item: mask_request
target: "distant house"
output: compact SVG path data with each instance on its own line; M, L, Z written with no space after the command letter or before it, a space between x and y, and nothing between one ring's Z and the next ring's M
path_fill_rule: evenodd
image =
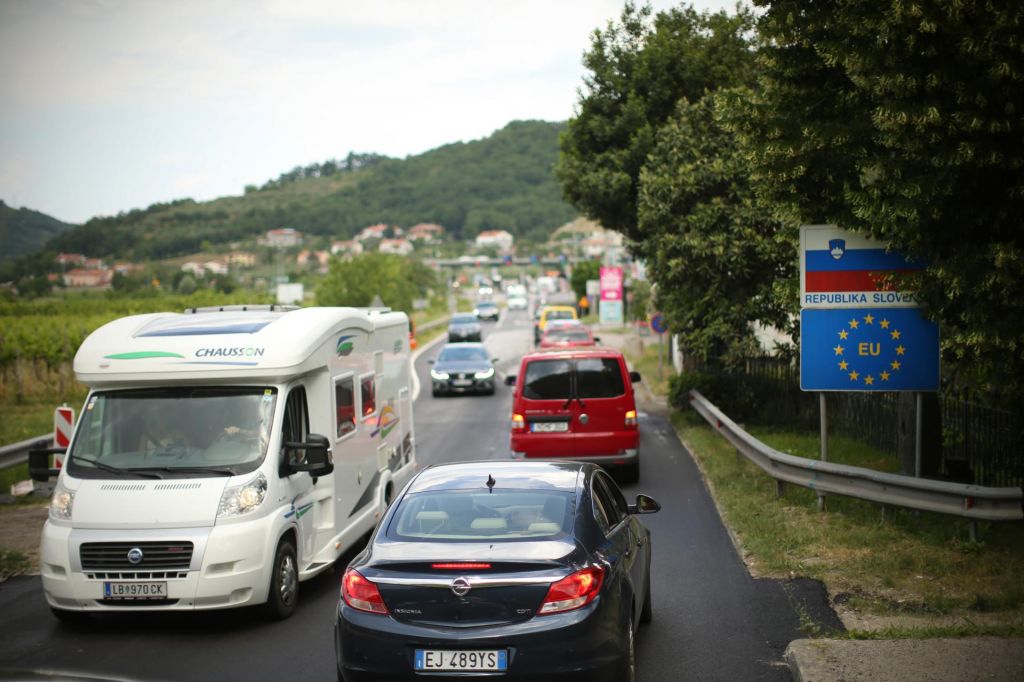
M65 253L61 252L56 256L55 261L58 265L65 267L79 267L84 266L86 259L85 255L74 253Z
M82 266L87 269L95 269L97 270L106 268L106 266L102 259L98 258L87 258Z
M113 276L113 271L109 269L95 269L75 268L64 273L62 278L66 287L93 288L104 288L110 286Z
M379 246L379 252L400 255L406 256L413 252L414 248L413 244L404 238L396 238L394 239L382 239Z
M225 255L225 262L230 267L250 268L255 266L256 262L256 256L249 252L235 251Z
M363 229L355 236L355 240L362 242L372 239L384 239L388 226L382 223L375 225L369 226Z
M429 244L436 243L440 241L445 231L443 227L437 224L421 223L410 228L407 233L408 239L415 242L420 241Z
M204 277L206 271L203 265L198 262L190 261L185 263L180 267L181 271L187 272L198 278Z
M143 265L136 263L123 262L121 263L116 263L113 267L114 272L123 276L131 274L135 272L140 272L145 269Z
M269 230L266 234L266 242L269 246L281 248L287 248L296 246L301 244L303 239L302 233L292 228L278 228L280 229Z
M229 271L228 267L225 263L218 261L208 261L203 264L203 268L209 273L216 275L227 275Z
M296 259L297 264L304 267L315 260L320 272L326 272L328 268L331 255L329 251L319 251L303 250L298 255Z
M476 246L482 248L491 247L495 247L500 251L506 251L511 250L514 242L514 236L505 230L489 230L478 234L475 241Z
M618 232L610 230L605 230L590 235L580 243L583 256L587 258L599 258L612 249L621 249L623 246L623 235Z
M359 241L353 240L349 240L345 241L336 241L332 242L330 251L332 255L348 255L348 256L361 254L363 251L363 246Z

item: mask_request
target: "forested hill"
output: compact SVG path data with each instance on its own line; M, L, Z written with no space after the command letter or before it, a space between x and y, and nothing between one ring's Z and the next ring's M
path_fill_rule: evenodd
M39 250L48 240L74 227L45 214L25 208L17 209L9 207L0 199L0 260L10 259Z
M182 255L256 237L272 228L291 227L307 234L346 240L366 226L382 223L407 227L420 222L440 223L454 238L470 238L485 229L505 229L519 237L545 238L552 230L574 218L576 213L563 199L552 170L558 154L558 137L565 123L517 120L483 140L451 144L402 160L366 154L295 169L260 187L247 187L244 196L228 197L202 203L186 199L110 217L92 219L48 242L47 249L82 253L91 256L147 260Z

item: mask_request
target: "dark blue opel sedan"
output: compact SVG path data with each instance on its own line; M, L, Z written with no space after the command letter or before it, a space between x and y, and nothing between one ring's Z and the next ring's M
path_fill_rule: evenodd
M339 680L477 679L526 680L633 680L635 669L635 637L639 623L651 620L650 534L637 515L659 511L659 505L647 495L638 495L634 504L628 504L613 479L597 466L580 462L523 461L483 461L432 466L417 475L389 508L364 551L353 560L344 574L338 607L335 642Z

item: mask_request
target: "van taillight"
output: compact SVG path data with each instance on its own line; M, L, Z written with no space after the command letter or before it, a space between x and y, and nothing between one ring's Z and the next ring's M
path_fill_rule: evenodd
M512 414L512 424L511 428L514 430L521 430L525 429L525 419L523 415L517 414Z
M599 593L604 577L604 569L599 566L593 566L578 571L551 585L538 614L543 615L563 612L580 608L591 602Z
M624 424L627 426L637 426L637 414L635 410L630 410L625 413L625 419Z
M342 596L347 605L355 609L366 612L387 615L388 610L376 585L354 569L348 569L342 579Z

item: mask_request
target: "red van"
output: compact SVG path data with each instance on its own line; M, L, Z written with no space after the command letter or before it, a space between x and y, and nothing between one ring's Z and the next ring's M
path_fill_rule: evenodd
M639 435L633 384L641 379L638 373L628 371L625 359L619 351L600 347L538 350L523 356L518 374L506 376L506 384L514 386L511 431L511 451L514 458L562 458L593 462L611 469L621 469L625 481L634 482L639 478Z

